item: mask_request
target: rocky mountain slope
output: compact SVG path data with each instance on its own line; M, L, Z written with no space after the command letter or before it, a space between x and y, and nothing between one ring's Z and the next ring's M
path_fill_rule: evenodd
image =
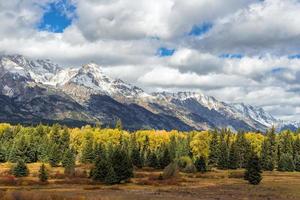
M289 126L266 112L261 108L243 104L230 104L219 101L213 97L205 96L204 94L188 92L170 93L165 92L148 94L140 88L126 83L118 79L113 79L104 74L100 66L90 63L78 68L69 68L61 67L48 60L29 60L19 55L12 56L0 56L0 121L30 123L37 123L41 122L50 123L59 122L78 126L85 124L101 123L105 126L113 126L119 118L123 121L125 128L132 130L141 129L172 129L185 130L219 128L230 128L234 130L264 130L274 125L282 128Z

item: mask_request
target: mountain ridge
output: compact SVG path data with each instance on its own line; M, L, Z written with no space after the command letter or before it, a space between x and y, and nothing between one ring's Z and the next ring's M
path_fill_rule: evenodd
M102 122L104 126L113 126L116 120L120 118L128 129L167 129L190 130L194 129L199 130L215 128L230 128L234 130L266 130L272 126L283 127L291 127L298 128L299 123L286 123L277 119L265 111L261 108L241 103L227 103L220 101L213 97L194 92L185 92L169 93L165 92L155 93L147 93L142 89L127 83L119 79L115 79L111 78L104 73L100 66L94 63L89 63L79 68L69 68L61 67L53 63L49 60L29 60L20 55L0 56L0 95L4 96L3 102L7 102L7 98L12 101L11 108L24 110L29 113L23 117L30 119L31 115L35 114L42 119L58 121L66 119L88 123L95 123ZM56 115L46 109L47 105L55 111ZM36 110L43 110L48 111L44 115ZM32 104L33 100L39 102L41 105ZM61 114L56 107L62 108ZM31 105L27 105L29 98ZM140 122L140 126L134 120ZM24 103L25 107L21 104Z

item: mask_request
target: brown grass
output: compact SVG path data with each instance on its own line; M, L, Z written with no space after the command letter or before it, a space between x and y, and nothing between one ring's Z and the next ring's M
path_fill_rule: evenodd
M37 172L41 163L29 164L30 176L23 178L16 178L8 174L11 164L8 163L0 165L0 200L15 200L19 199L24 200L79 200L83 199L96 200L124 200L128 199L143 200L152 200L169 199L175 200L218 199L262 199L271 199L296 200L300 199L300 173L292 172L285 173L283 172L265 172L263 175L263 180L260 185L256 186L249 185L243 178L243 170L214 170L203 174L199 173L193 174L180 173L177 177L165 180L159 179L159 175L163 172L157 170L149 169L139 169L135 172L135 176L128 184L109 186L93 182L85 176L91 166L81 165L76 167L77 175L72 178L65 178L57 177L57 174L63 174L63 168L59 167L55 168L47 167L52 178L47 185L41 185L38 180Z

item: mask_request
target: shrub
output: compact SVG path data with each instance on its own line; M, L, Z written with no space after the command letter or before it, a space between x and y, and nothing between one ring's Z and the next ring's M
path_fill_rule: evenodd
M191 164L187 164L186 166L182 171L186 173L196 173L197 171L197 169L193 163L189 163Z
M48 178L48 174L46 168L44 164L43 163L40 167L39 172L39 180L42 182L47 182Z
M184 157L180 157L177 161L178 166L181 170L182 169L186 168L186 166L193 163L192 159L188 156L182 156Z
M284 154L283 153L280 157L280 159L278 163L278 170L281 171L294 171L295 167L292 155Z
M171 163L166 167L165 168L163 171L163 175L162 173L163 179L167 179L172 178L177 176L179 171L178 169L178 165L174 162Z
M207 165L206 160L202 155L201 157L196 159L195 164L196 167L199 172L203 173L207 171Z
M19 177L25 177L29 175L29 171L25 163L23 162L25 161L18 161L16 165L16 166L13 167L12 172L14 176Z

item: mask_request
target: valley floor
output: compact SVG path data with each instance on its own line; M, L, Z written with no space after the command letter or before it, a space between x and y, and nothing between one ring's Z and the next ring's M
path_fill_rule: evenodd
M275 200L300 199L300 173L274 172L264 172L262 184L256 186L250 185L242 179L243 174L242 170L225 171L217 170L203 174L185 174L181 173L175 178L167 180L158 180L157 178L161 172L149 169L137 170L133 179L128 183L120 185L107 186L102 184L95 183L82 176L70 179L62 176L61 172L61 168L52 168L50 176L52 176L47 185L42 185L38 182L37 173L37 164L31 164L30 168L31 172L30 177L15 179L4 172L8 169L6 165L0 165L0 200L36 200L40 199L51 200L83 200L87 199L96 200L143 200L170 199L175 200L218 199L270 199Z

